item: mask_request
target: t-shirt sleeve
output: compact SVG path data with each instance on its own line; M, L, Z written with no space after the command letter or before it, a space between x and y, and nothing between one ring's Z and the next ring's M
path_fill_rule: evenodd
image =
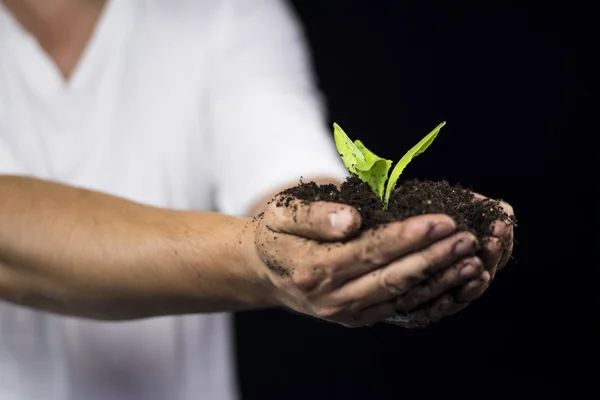
M211 150L211 168L214 185L216 206L222 212L234 215L244 215L261 198L284 185L297 183L301 177L330 177L342 180L348 174L335 149L332 130L327 126L322 99L316 87L302 30L292 11L285 2L277 0L233 0L224 3L215 37L212 61L208 109Z

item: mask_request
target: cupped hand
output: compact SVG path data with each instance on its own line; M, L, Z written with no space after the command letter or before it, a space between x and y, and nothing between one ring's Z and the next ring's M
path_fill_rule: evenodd
M266 276L273 294L274 304L286 306L296 311L350 327L370 325L396 316L395 300L416 288L430 278L451 270L463 277L466 260L473 260L479 248L475 236L466 232L456 232L455 223L446 215L424 215L358 233L361 223L359 213L349 206L334 203L316 202L305 204L296 200L283 205L281 200L274 200L263 215L255 221L255 246L260 272ZM414 300L415 307L421 306L429 300L425 296ZM464 275L472 278L481 274L482 267ZM467 283L465 289L468 295L470 289Z
M507 263L511 258L514 242L514 210L508 203L501 201L499 205L508 218L492 223L491 235L481 240L481 248L475 256L461 260L450 268L439 272L396 300L395 306L399 314L387 321L410 328L417 327L425 327L434 322L438 321L443 317L455 314L466 307L474 300L482 295L496 275ZM485 199L482 195L474 194L479 199ZM467 277L467 271L473 274Z

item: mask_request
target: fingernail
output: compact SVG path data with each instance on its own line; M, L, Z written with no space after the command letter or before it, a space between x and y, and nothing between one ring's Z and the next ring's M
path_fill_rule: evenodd
M345 233L349 230L353 222L353 216L349 210L345 209L340 210L335 212L330 213L330 223L332 228L337 231L341 233Z
M464 279L472 278L476 276L477 270L475 266L471 264L467 264L467 265L463 267L460 271L459 276Z
M491 276L489 272L488 271L484 271L480 276L479 279L483 282L481 283L487 284L490 280Z
M431 227L429 235L431 239L435 240L443 238L447 236L452 233L455 229L453 225L446 222L440 222L436 223Z
M453 254L458 257L466 255L471 253L474 251L475 243L471 240L463 239L459 239L455 244L453 250Z

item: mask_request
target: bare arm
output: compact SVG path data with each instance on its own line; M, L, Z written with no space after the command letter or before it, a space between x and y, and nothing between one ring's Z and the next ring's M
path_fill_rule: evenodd
M455 224L445 215L425 215L389 225L346 241L361 225L357 210L339 204L319 202L309 205L299 203L292 207L267 206L264 216L255 220L234 218L215 213L173 211L144 206L111 196L35 179L0 175L0 299L31 307L69 315L111 320L140 318L153 316L225 311L272 306L286 306L298 311L349 326L371 324L395 316L393 300L415 288L432 273L442 273L464 257L472 257L476 249L476 239L469 233L455 233ZM415 308L427 301L428 296L419 296ZM331 214L344 223L332 224ZM457 252L458 243L468 244ZM456 284L457 279L439 279Z
M27 306L64 314L103 319L132 319L158 315L226 311L270 305L268 289L264 285L253 248L252 229L244 229L250 220L228 217L218 213L173 211L145 206L103 194L30 178L0 175L0 299Z

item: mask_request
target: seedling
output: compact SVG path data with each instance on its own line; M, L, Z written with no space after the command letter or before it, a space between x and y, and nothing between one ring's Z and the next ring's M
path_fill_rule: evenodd
M371 151L359 140L352 141L337 123L334 123L334 137L336 146L345 165L349 172L356 175L359 179L368 184L371 188L384 203L384 208L387 208L390 196L396 185L399 178L407 165L417 156L422 153L431 145L446 122L441 123L405 154L394 168L388 178L388 174L392 164L391 160L380 158Z

